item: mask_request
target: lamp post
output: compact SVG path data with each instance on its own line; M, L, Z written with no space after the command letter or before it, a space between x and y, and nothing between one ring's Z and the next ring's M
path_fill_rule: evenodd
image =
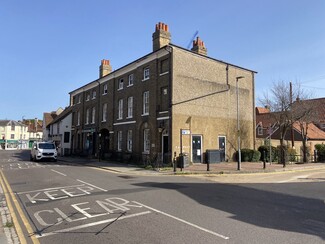
M236 78L236 86L237 104L237 131L238 149L238 159L237 170L241 170L241 144L240 131L239 114L239 97L238 82L239 80L244 78L244 76L239 76L237 77Z

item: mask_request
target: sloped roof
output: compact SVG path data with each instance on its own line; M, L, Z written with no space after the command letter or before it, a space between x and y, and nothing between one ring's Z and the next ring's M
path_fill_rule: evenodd
M317 127L316 125L312 123L308 123L308 125L307 136L309 140L325 140L325 132ZM301 133L301 129L299 123L297 122L296 121L293 125L294 128L300 133Z
M13 122L15 126L26 126L25 124L12 120L0 120L0 126L10 126Z
M270 113L270 110L268 108L260 107L256 107L255 111L256 109L256 114L261 114Z
M47 126L48 126L57 122L63 119L68 116L71 112L72 111L72 107L67 107L67 108L52 120Z

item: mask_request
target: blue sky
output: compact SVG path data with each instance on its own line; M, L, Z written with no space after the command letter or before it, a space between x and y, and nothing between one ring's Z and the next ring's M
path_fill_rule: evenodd
M54 1L46 0L1 0L0 9L0 88L1 94L0 119L42 118L44 112L50 112L69 104L69 92L89 82L98 78L98 68L101 59L109 59L114 70L152 51L152 35L156 23L161 22L168 24L172 37L172 43L186 48L196 30L208 49L208 56L259 72L256 76L256 98L261 96L279 80L298 82L315 97L325 97L325 0L319 0L167 0L163 1L147 0L58 0Z

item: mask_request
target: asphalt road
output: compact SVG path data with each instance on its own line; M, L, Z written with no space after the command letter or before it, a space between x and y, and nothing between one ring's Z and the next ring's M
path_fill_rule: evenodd
M62 162L29 162L28 151L0 151L0 164L4 187L10 188L12 202L22 234L27 243L163 243L282 243L325 243L325 172L293 172L297 175L279 174L263 175L267 180L260 179L255 181L250 179L258 176L245 175L221 176L224 178L196 178L185 176L153 176L120 174L89 167L66 165Z

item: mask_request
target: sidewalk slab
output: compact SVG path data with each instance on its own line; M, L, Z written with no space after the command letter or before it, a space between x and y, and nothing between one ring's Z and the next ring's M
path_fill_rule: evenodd
M207 165L199 163L200 164L194 164L182 169L177 168L175 173L173 168L170 168L159 170L144 169L135 165L111 161L104 160L98 161L98 159L93 159L77 157L59 157L58 161L66 162L67 163L78 164L101 168L116 172L122 173L143 174L155 175L159 175L192 174L227 174L260 173L280 172L300 170L316 169L320 169L325 168L325 163L308 163L304 164L296 163L288 163L284 169L282 164L273 163L271 164L267 163L264 170L262 162L242 162L241 166L241 170L237 170L237 162L226 162L210 164L209 167L209 172L207 169Z

